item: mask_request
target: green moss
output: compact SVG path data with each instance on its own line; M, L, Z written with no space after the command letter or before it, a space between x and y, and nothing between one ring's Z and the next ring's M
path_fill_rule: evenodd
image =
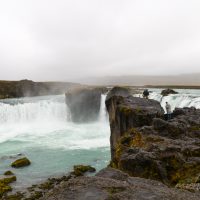
M39 185L39 188L43 190L49 190L53 188L54 186L52 182L48 181Z
M3 174L7 176L13 175L15 174L11 171L7 171Z
M9 200L21 200L25 197L24 196L21 192L17 192L17 193L12 195L6 196L6 199Z
M136 132L132 141L131 146L136 147L144 147L145 145L144 139L143 138L140 132Z
M5 183L0 180L0 197L1 197L5 194L10 191L12 191L11 185L10 187L9 185Z
M124 107L120 107L120 112L124 113L126 115L130 115L128 114L132 113L132 109L129 107L122 106Z
M125 145L129 146L130 145L132 141L132 137L129 135L125 135L121 137L119 143Z
M20 159L19 159L15 161L11 164L12 167L17 168L18 168L30 165L31 164L30 160L29 160L25 157Z
M118 166L116 162L112 161L109 162L111 163L107 166L117 169L118 169Z
M181 168L176 170L174 174L173 172L171 176L172 181L174 184L179 183L184 184L197 183L199 179L200 171L200 165L197 163L194 164L190 163L185 163Z
M85 174L83 173L90 172L94 172L97 170L95 168L88 165L87 166L83 165L75 165L74 168L74 172L73 173L77 176L81 176Z
M113 194L125 191L127 189L124 187L107 187L105 188L108 193Z
M192 126L188 129L191 131L199 131L200 129L200 127L198 126Z
M30 195L32 196L27 199L32 200L33 200L41 198L43 195L44 194L40 191L35 191L33 195Z
M141 107L137 107L135 110L135 113L139 114L143 112L142 111Z
M12 177L8 177L1 179L0 178L0 182L7 184L11 183L16 181L16 176L10 176Z

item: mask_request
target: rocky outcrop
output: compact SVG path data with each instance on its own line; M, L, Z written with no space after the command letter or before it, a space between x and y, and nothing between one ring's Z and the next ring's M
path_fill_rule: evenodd
M126 135L128 130L134 127L140 127L146 125L151 125L154 117L162 117L164 116L164 112L162 108L158 102L154 100L149 100L141 98L139 98L131 96L128 90L124 88L116 87L118 88L113 88L109 93L106 99L106 105L109 115L110 124L111 132L110 142L111 144L111 155L112 159L114 159L116 151L117 151L116 147L119 140L122 136Z
M72 88L80 86L79 84L68 83L62 82L34 82L30 80L23 80L19 81L0 81L0 99L9 98L16 98L20 97L48 95L63 94L70 88Z
M200 164L200 110L193 108L176 109L173 114L174 118L169 121L163 121L163 111L158 102L149 100L130 97L116 96L111 96L106 103L110 118L111 132L111 143L112 157L111 166L119 169L128 173L129 175L144 178L159 180L168 185L185 184L199 184Z
M168 96L170 94L178 94L178 92L177 92L172 89L168 89L170 88L163 90L161 92L162 97L163 96Z
M200 198L200 194L170 188L163 184L159 182L135 177L131 177L121 171L110 168L107 168L100 172L96 176L90 177L85 177L73 178L68 181L64 181L55 188L39 199L42 200L53 200L57 199L62 200L108 200L137 200L152 199L178 200L176 199L183 200L188 199L192 200L196 200Z
M67 92L65 96L66 96L66 103L68 106L70 113L71 120L74 122L81 122L96 121L99 115L100 106L101 102L101 95L102 91L100 89L96 88L83 87L83 88L74 89Z

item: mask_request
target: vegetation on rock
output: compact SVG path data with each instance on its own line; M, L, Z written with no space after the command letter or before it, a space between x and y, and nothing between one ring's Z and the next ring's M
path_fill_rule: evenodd
M90 172L91 173L96 171L96 169L95 168L90 166L91 165L85 165L87 166L83 165L75 165L74 168L74 172L73 170L74 175L78 176L82 176L85 174L83 173Z
M30 160L28 158L24 157L25 158L21 158L15 161L11 164L12 167L17 168L23 167L27 166L31 164Z

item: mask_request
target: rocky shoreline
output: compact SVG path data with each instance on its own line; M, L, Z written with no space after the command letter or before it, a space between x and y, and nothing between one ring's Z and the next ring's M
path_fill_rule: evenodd
M47 200L100 200L141 200L145 199L160 200L183 200L188 199L195 200L200 199L200 110L193 108L176 109L173 113L173 119L168 121L164 120L164 112L158 101L145 99L132 96L126 88L115 87L108 93L106 101L106 106L108 111L111 131L110 141L111 147L111 159L110 166L100 171L94 176L84 176L86 172L91 172L95 169L82 166L75 167L73 172L62 177L48 180L45 183L29 188L29 197L20 193L14 195L4 195L3 199L23 199L30 200L34 199ZM77 173L75 169L79 169Z

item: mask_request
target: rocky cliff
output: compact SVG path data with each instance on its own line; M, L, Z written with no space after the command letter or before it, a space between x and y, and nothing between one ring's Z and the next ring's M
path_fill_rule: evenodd
M125 88L116 87L111 90L108 94L106 100L106 105L109 115L110 124L111 132L110 142L111 144L111 152L112 160L114 160L117 149L118 142L122 136L123 136L127 135L129 130L133 129L131 128L141 127L145 125L151 125L154 118L157 117L162 117L164 116L164 112L158 101L152 100L148 100L146 99L133 97L129 92L129 90Z
M128 173L129 175L144 178L158 180L168 185L179 186L186 184L199 184L200 180L200 110L193 108L176 109L173 114L174 118L172 120L168 121L163 120L163 110L157 101L139 98L136 98L126 95L115 94L112 90L111 93L106 101L106 105L109 113L111 130L111 145L112 157L111 166L119 169Z

